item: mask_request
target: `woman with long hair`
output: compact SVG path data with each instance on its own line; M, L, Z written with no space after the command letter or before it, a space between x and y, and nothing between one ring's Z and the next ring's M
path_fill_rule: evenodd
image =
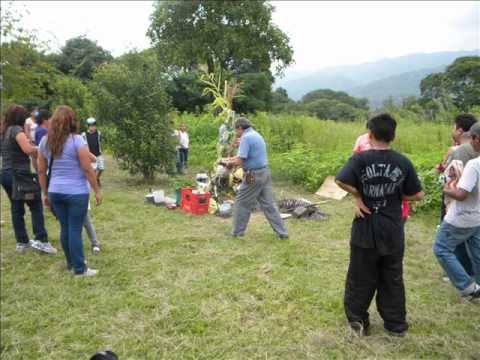
M48 133L41 141L39 147L38 165L39 179L46 207L52 208L61 225L61 243L66 259L68 270L73 271L75 276L95 276L98 271L86 267L83 248L82 229L85 218L87 214L90 190L89 183L94 192L97 205L101 205L102 197L91 163L91 159L87 144L78 131L78 123L74 112L69 106L59 106L50 119ZM47 178L47 169L49 169L48 182Z
M23 200L13 199L12 195L13 191L14 173L17 171L27 173L31 172L30 156L35 157L37 153L37 147L32 144L24 130L25 120L28 118L29 114L25 108L21 106L13 104L7 109L0 128L1 148L2 159L1 174L1 184L8 196L11 206L11 214L12 222L17 244L16 251L23 254L30 246L35 249L50 254L56 254L56 250L48 241L48 235L45 228L43 208L41 199ZM30 240L27 232L24 218L25 214L25 204L27 204L31 212L32 224L32 229L36 240Z

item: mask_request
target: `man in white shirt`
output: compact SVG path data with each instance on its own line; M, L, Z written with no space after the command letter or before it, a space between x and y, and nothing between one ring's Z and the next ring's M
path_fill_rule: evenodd
M455 200L450 207L438 231L434 247L434 252L440 264L446 272L452 283L460 292L462 298L474 301L480 301L480 176L480 156L468 162L460 179L455 180L447 184L444 189L444 194ZM472 279L458 260L454 253L455 248L462 243L466 244L472 261L474 277ZM477 123L470 128L471 143L475 151L480 151L480 124Z
M180 148L179 146L180 158L181 168L183 169L187 169L188 167L188 163L189 141L189 136L187 132L187 126L184 124L182 124L179 129L179 140Z

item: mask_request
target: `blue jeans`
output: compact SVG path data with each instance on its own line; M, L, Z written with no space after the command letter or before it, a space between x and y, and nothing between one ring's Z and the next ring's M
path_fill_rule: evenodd
M66 259L68 269L73 269L75 274L81 274L85 272L86 268L83 247L82 232L83 226L88 209L89 194L82 194L76 195L56 193L49 193L49 199L61 226L61 243Z
M43 205L41 199L28 201L20 200L12 200L13 180L13 173L11 169L1 171L1 184L8 196L11 206L11 213L12 223L17 243L23 243L25 244L29 242L29 237L27 232L24 218L25 214L25 203L29 208L31 213L32 223L32 228L35 239L44 242L48 242L48 235L45 227L43 209Z
M436 240L433 249L438 261L447 274L454 286L464 295L470 293L473 289L474 282L480 283L480 227L468 228L458 228L443 221L438 231ZM467 250L471 260L475 277L475 281L473 281L454 253L457 246L462 243L466 244Z

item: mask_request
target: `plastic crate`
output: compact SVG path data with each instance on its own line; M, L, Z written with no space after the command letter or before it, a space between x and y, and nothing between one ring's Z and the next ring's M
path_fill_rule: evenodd
M181 209L185 212L189 213L193 215L203 215L208 214L208 212L211 195L209 192L202 194L197 194L193 192L193 189L189 188L185 188L187 189L182 189L181 198Z

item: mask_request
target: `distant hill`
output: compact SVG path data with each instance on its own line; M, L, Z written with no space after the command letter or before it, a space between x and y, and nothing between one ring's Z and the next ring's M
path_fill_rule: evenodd
M423 69L404 73L397 75L390 76L386 78L374 81L365 85L345 90L349 94L355 97L366 97L369 101L369 106L372 108L379 108L387 98L392 97L398 102L409 96L420 96L420 89L419 87L421 80L430 74L444 71L447 66L442 66L440 67Z
M303 72L299 75L294 73L287 75L283 78L276 81L275 87L281 86L287 90L289 97L298 101L303 95L312 90L329 88L333 90L348 91L353 89L357 96L366 96L359 92L363 87L367 94L372 91L369 84L382 80L386 81L381 83L385 98L396 92L396 87L401 81L402 87L401 96L406 96L418 94L419 76L423 71L444 67L453 62L456 58L465 56L480 55L480 50L472 50L468 51L440 52L425 54L414 54L393 58L384 59L379 61L361 64L326 68L319 71ZM388 79L399 75L399 79ZM371 99L376 103L377 95ZM391 87L387 84L391 83Z

